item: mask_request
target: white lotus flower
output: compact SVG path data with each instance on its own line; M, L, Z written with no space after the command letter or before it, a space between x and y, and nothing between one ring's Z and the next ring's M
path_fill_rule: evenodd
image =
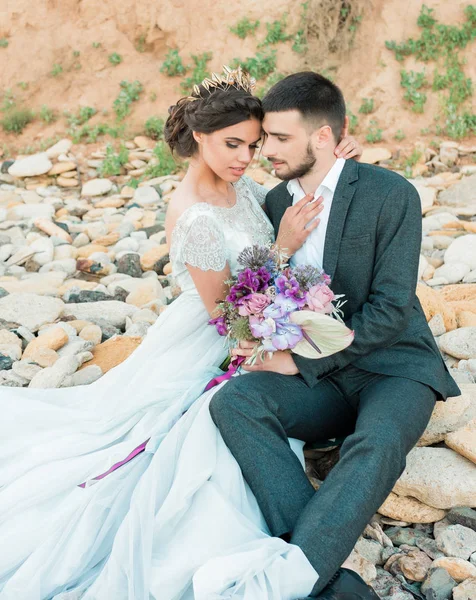
M293 348L293 352L303 357L316 359L332 355L344 349L350 345L354 338L354 332L338 320L328 315L314 312L309 310L291 312L290 319L293 323L301 326L305 337Z

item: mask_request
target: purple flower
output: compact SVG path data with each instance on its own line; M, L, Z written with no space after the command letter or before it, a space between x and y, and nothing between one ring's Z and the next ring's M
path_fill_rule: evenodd
M301 290L300 286L297 280L289 269L286 269L281 275L276 278L275 284L279 292L285 296L294 300L299 308L302 308L306 302L304 290Z
M277 321L276 324L276 332L270 336L271 342L276 350L280 350L293 349L303 337L301 327L292 323L284 323Z
M208 323L211 325L215 325L217 331L220 336L226 336L228 332L224 316L220 316L213 319L210 319Z
M257 275L260 281L260 287L259 291L263 291L267 289L268 287L269 282L271 278L271 274L269 272L265 267L260 267L257 272Z
M263 311L264 317L269 317L275 319L280 319L286 316L291 312L295 311L298 307L297 302L293 298L285 296L284 294L278 294L274 300L274 302Z
M247 316L262 313L265 308L271 303L271 299L267 296L263 294L258 293L254 293L244 297L238 301L238 311L241 316Z
M298 265L292 269L292 274L297 280L302 290L309 291L311 287L320 284L330 285L331 281L330 277L322 270L310 265Z
M266 319L261 316L250 316L249 323L250 329L254 337L261 338L268 337L276 331L276 324L273 319L269 318Z
M226 300L238 307L240 299L253 293L265 291L268 287L271 276L265 268L259 268L256 272L248 268L238 273L237 282L231 288Z
M268 265L270 261L275 265L272 259L274 256L274 252L268 247L255 244L255 245L244 248L237 258L237 262L244 267L255 270Z

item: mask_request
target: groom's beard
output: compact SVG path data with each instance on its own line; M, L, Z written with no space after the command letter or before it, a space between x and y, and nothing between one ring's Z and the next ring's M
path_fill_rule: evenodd
M317 159L314 153L311 143L309 141L306 151L305 155L300 164L294 167L283 173L276 173L276 177L285 181L288 181L294 179L301 178L308 174L313 168L316 163Z

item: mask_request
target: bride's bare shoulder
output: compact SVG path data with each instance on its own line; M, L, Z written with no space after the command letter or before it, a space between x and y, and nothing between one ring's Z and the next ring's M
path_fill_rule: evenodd
M196 204L203 201L194 191L185 187L181 188L179 186L172 195L168 204L165 224L167 240L170 240L171 234L177 221L183 213Z

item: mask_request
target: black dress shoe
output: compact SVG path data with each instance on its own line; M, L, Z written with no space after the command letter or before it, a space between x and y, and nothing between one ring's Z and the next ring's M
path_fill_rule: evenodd
M379 600L379 597L373 589L365 583L363 579L354 571L344 568L340 568L333 577L324 589L317 597L322 600Z

